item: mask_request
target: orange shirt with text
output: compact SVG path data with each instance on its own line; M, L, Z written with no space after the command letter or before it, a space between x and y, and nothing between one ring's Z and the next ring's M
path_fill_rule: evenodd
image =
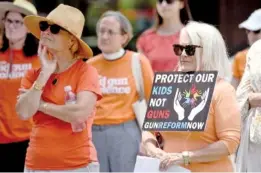
M65 122L39 111L33 116L34 124L31 135L29 146L27 150L26 161L25 165L28 169L37 170L67 170L79 168L86 166L91 162L97 161L97 157L96 150L93 144L91 128L93 122L93 118L95 114L95 109L92 115L91 114L86 122L87 128L80 132L74 133L70 123ZM57 74L52 74L44 88L42 96L42 99L47 102L59 105L65 105L65 96L64 87L68 85L72 86L72 91L77 94L82 91L90 91L97 94L98 98L101 99L101 94L98 79L98 74L96 69L81 60L79 60L65 71ZM30 70L22 80L22 88L30 88L40 73L40 69L36 70ZM56 83L52 82L56 79Z
M22 120L17 116L15 108L16 103L18 94L18 90L20 87L21 80L24 75L26 71L32 68L40 68L40 62L37 56L27 57L24 55L22 50L8 50L3 53L0 53L0 93L1 91L0 98L0 144L24 141L29 139L32 127L32 119L28 120Z
M101 54L88 60L88 63L94 66L98 70L101 89L102 90L103 98L98 102L97 107L97 113L95 117L94 124L99 125L105 125L120 124L125 122L130 121L135 119L135 115L132 106L132 104L138 100L138 94L136 89L135 80L132 73L132 69L131 64L133 52L127 50L124 56L116 60L108 60L104 59L103 55ZM147 58L140 54L140 58L141 66L143 74L144 86L146 100L148 100L150 96L152 86L153 78L153 72L149 62Z

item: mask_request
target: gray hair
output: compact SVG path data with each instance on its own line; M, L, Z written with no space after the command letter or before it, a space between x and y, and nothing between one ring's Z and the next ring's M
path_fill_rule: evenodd
M106 12L102 14L102 15L98 21L96 27L96 32L98 32L99 25L101 20L106 17L111 17L109 16L115 17L115 19L119 22L121 29L121 33L123 34L127 34L128 38L126 42L126 43L123 44L123 47L125 47L132 38L133 36L133 30L132 26L130 22L127 18L127 17L122 14L121 12L117 11L106 11Z

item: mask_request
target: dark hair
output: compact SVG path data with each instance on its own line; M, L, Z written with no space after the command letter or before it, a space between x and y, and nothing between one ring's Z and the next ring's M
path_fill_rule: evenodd
M37 55L38 45L38 40L30 33L29 32L26 36L26 37L23 48L23 52L26 57L30 57L36 55ZM6 36L4 31L3 38L3 44L1 50L0 48L0 52L6 52L4 51L8 50L9 46L9 41ZM6 17L9 11L8 10L5 14L5 18ZM23 14L20 15L23 17L25 17L25 15Z
M190 9L188 2L188 0L179 0L184 2L184 8L180 10L180 18L181 22L185 25L189 20L193 20ZM156 10L156 19L155 28L157 28L161 25L163 24L163 19Z

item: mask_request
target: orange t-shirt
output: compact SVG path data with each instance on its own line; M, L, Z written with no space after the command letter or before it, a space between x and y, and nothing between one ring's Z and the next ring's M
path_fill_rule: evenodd
M103 98L98 102L97 107L97 113L95 117L94 124L98 125L119 124L135 119L135 115L131 105L138 100L138 94L136 89L135 80L133 76L132 71L131 65L133 52L127 50L124 56L116 60L105 60L102 54L97 56L90 59L88 63L94 66L98 70L100 82ZM153 78L153 72L151 68L150 64L146 57L140 55L141 68L143 73L144 87L146 100L149 99L152 86Z
M178 62L178 58L175 54L173 50L173 44L178 44L179 42L179 37L180 33L179 32L175 34L167 36L158 35L155 29L150 29L146 31L138 38L137 43L137 49L139 50L149 59L152 66L153 71L172 71L176 69L177 67Z
M15 108L16 102L17 100L18 90L20 86L21 80L27 70L40 67L40 62L37 56L27 57L24 55L22 50L12 50L13 58L11 58L10 50L8 50L3 53L0 53L0 93L1 91L0 98L0 144L7 143L17 142L27 140L29 139L32 126L32 119L26 121L20 120L16 113Z
M233 77L239 80L241 80L242 76L243 76L246 63L246 59L247 53L249 49L245 49L245 50L239 52L235 55L232 66L233 70Z
M235 90L230 84L222 80L217 82L213 95L206 127L204 132L160 132L163 138L164 142L164 151L174 153L179 153L185 151L193 151L202 149L206 147L211 144L220 140L224 143L228 150L231 155L236 151L240 141L240 112L239 107L237 103ZM193 172L233 172L233 166L231 161L228 156L216 161L205 163L191 163L187 168Z
M95 114L95 109L92 115L90 115L86 123L87 124L87 128L81 132L76 133L72 132L72 128L70 123L65 122L39 111L33 116L34 124L31 135L26 157L26 167L35 170L66 170L84 167L89 163L97 160L96 150L93 144L91 128L93 122L93 118ZM101 98L101 94L98 79L98 74L96 69L81 60L79 60L65 71L57 74L52 74L49 79L43 90L42 99L47 102L59 105L65 105L65 96L64 87L68 85L72 86L72 91L77 94L82 91L90 91L97 94L99 100ZM24 88L30 88L40 73L40 69L36 70L30 70L22 80L21 85ZM56 79L56 83L52 82Z

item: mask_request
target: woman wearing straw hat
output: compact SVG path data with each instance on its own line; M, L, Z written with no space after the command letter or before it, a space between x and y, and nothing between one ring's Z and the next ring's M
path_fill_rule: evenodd
M21 89L22 93L19 98L16 107L19 116L23 119L33 118L35 124L32 130L30 141L26 156L25 171L35 171L39 170L50 171L99 171L99 165L97 161L96 151L92 141L92 135L91 128L95 111L95 104L101 97L98 79L98 74L95 68L85 62L88 57L92 56L92 51L86 43L81 40L81 36L85 21L83 14L77 8L61 4L47 15L47 17L31 16L26 17L24 21L29 31L38 38L40 39L38 54L41 61L41 68L30 70L22 80L21 85ZM70 92L69 97L66 97L66 92Z
M0 100L0 151L1 155L0 162L1 163L0 172L21 172L24 168L25 156L28 145L30 134L32 127L32 119L28 119L26 122L19 119L15 111L15 106L21 79L28 69L40 67L40 62L37 56L38 40L31 34L29 34L23 22L23 18L27 15L36 15L37 13L36 9L33 4L25 0L17 0L13 2L0 2L0 16L3 27L3 35L0 33L0 38L2 43L0 46L0 89L1 93ZM12 162L12 166L8 165Z

